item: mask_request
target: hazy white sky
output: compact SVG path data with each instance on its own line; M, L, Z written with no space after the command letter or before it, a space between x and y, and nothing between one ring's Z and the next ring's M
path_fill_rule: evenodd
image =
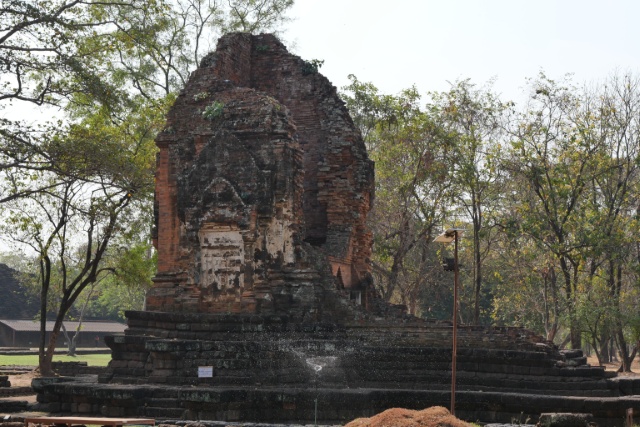
M295 43L294 52L305 59L324 59L325 63L320 71L339 88L348 83L347 74L355 74L361 81L371 81L384 93L395 93L415 83L421 93L449 88L447 81L468 78L481 85L495 76L495 88L506 99L519 100L527 77L534 77L542 70L552 79L573 72L576 83L599 81L616 71L640 73L640 0L450 0L297 0L290 15L295 19L288 24L284 39Z

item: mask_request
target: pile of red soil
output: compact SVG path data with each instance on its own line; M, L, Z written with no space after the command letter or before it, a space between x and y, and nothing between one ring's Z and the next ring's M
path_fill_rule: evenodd
M449 411L443 407L437 406L418 411L400 408L392 408L374 416L369 418L359 418L349 423L343 427L472 427L472 425L457 418L451 415Z

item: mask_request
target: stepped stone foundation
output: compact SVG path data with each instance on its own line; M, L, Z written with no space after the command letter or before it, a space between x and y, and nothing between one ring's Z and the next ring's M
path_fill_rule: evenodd
M324 423L339 423L374 414L395 406L413 409L449 405L452 327L447 322L431 322L406 315L401 308L377 300L370 275L371 236L365 220L373 198L373 167L363 143L334 87L312 65L289 53L272 35L231 34L220 39L217 51L206 57L174 104L163 132L158 137L155 239L159 257L158 273L147 298L147 311L128 312L126 334L105 338L113 357L105 373L93 377L34 380L41 409L56 412L112 416L142 416L168 420L212 420L311 423L316 417ZM463 326L459 330L456 416L473 421L534 421L544 412L589 413L601 425L622 425L628 407L640 411L640 379L614 377L601 368L588 366L580 350L565 352L525 329Z

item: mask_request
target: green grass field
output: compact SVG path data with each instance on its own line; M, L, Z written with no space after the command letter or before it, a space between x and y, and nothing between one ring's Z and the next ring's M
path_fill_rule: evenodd
M82 354L74 357L63 355L54 355L53 361L63 361L68 362L70 361L85 362L90 366L106 366L111 358L111 354ZM38 365L38 355L0 355L0 365L13 365L34 366Z

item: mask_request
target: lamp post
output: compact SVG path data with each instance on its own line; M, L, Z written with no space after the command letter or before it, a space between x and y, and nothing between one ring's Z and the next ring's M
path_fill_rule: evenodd
M457 349L457 323L458 301L458 288L459 274L458 251L458 247L459 237L464 233L464 229L450 228L445 231L434 239L434 242L447 243L454 242L454 257L453 261L454 281L453 316L452 327L453 331L452 336L452 360L451 383L451 398L450 411L452 415L455 415L455 395L456 373ZM448 264L445 264L445 269L450 270Z

